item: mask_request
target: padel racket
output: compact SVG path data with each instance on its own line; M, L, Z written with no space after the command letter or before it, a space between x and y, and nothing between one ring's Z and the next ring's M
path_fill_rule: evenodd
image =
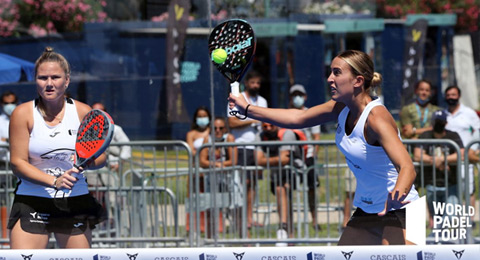
M103 153L108 147L113 137L114 127L114 122L108 113L97 109L92 109L83 119L77 133L77 137L75 146L76 154L76 161L74 165L77 169L84 169L88 168L88 164Z
M219 72L229 80L232 94L236 96L240 95L239 87L240 83L239 83L250 65L255 53L256 45L256 40L252 26L245 21L240 19L231 19L217 25L210 34L209 39L209 50L210 56L212 56L212 52L218 49L222 49L225 50L227 55L225 61L218 63L212 59L213 64L217 68ZM230 111L230 115L237 115L238 111Z

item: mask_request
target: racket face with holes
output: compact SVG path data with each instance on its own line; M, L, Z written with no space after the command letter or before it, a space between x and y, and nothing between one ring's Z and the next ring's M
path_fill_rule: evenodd
M220 48L224 49L227 53L227 59L221 64L216 63L212 60L214 65L231 83L236 81L239 82L248 68L252 60L255 53L256 44L256 40L253 29L246 21L238 19L232 19L221 23L213 29L209 37L209 52L211 57L213 51Z
M75 146L76 154L76 162L75 166L78 168L81 167L85 169L90 160L94 159L101 155L108 147L113 137L114 125L112 118L106 112L96 109L92 109L83 119L77 133L77 137Z

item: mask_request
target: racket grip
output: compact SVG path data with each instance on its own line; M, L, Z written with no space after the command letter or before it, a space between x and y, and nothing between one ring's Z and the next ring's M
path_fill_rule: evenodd
M234 82L230 84L231 88L231 93L235 96L239 96L240 94L240 89L239 91L240 87L239 89L240 83L237 81Z

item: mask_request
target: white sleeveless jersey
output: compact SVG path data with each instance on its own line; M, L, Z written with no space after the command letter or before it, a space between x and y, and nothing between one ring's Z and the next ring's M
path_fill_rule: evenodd
M364 136L364 129L365 123L370 112L375 106L383 106L380 101L377 99L367 104L351 134L346 136L345 129L345 125L347 117L349 113L349 108L345 107L338 116L338 126L336 132L336 143L341 152L344 154L348 165L357 179L357 185L353 204L368 213L379 213L384 209L388 194L393 190L398 177L398 173L394 165L382 147L368 144ZM412 201L418 199L418 194L413 185L405 201Z
M37 102L33 102L33 112L34 122L29 141L29 161L33 166L50 175L59 176L73 167L73 162L75 154L75 144L77 132L80 122L76 107L72 99L65 100L65 111L64 116L60 123L55 126L51 126L47 125L36 105ZM25 179L20 179L20 183L17 188L16 194L51 198L56 197L69 197L83 195L88 193L88 186L83 175L78 175L79 180L75 184L71 190L64 189L58 191L53 188L31 182Z

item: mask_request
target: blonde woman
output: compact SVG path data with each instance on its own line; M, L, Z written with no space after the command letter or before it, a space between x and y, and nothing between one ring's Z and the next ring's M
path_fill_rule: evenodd
M332 99L323 104L305 110L291 109L274 109L264 108L248 104L242 96L237 97L230 95L229 99L231 108L237 106L247 117L268 122L286 128L298 129L317 125L332 121L338 120L338 127L336 133L336 144L345 156L347 162L357 179L357 187L353 204L358 208L349 221L339 241L339 245L351 245L406 244L411 243L405 239L405 212L403 208L408 202L418 198L418 194L413 185L416 175L412 161L400 138L399 131L392 116L379 100L370 95L372 88L380 84L378 74L374 72L373 62L369 56L363 52L354 50L348 50L335 57L331 64L331 72L328 78L328 83L332 95Z
M21 104L13 112L10 123L10 146L12 170L19 180L8 224L10 231L10 245L12 249L41 249L47 247L50 233L54 233L59 248L89 248L91 244L92 229L104 218L104 211L99 203L89 194L86 180L73 165L74 161L76 133L82 119L92 109L87 105L64 96L70 82L70 67L66 59L48 46L36 62L35 71L36 89L38 93L38 98L32 101ZM106 158L104 154L90 164L90 168L94 169L104 166Z

